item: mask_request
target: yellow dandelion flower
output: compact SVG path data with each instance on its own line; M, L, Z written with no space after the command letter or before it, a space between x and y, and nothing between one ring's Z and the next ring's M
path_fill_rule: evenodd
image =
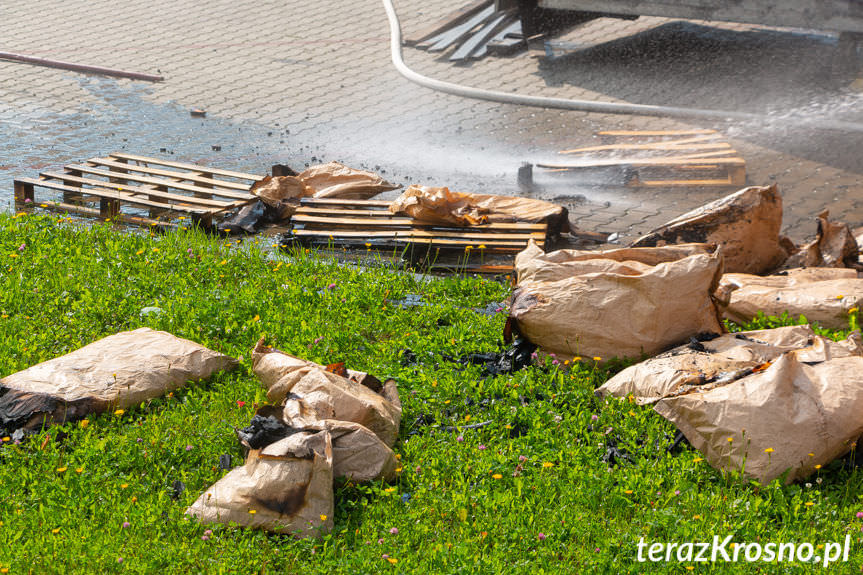
M79 426L82 428L87 428L89 424L89 420L88 419L84 419L79 422Z
M813 503L815 502L809 501L805 503L805 506L809 507L815 504Z
M848 310L848 314L858 313L859 309L857 306L853 307Z
M693 520L696 520L701 519L701 516L697 514L693 516Z
M227 260L223 260L218 264L221 266L223 266L227 264Z
M808 452L808 456L810 457L814 457L815 455L815 454L810 452L809 454Z
M257 513L257 511L253 509L249 509L248 512L251 515L253 515Z
M768 454L775 452L774 451L774 449L772 448L767 448L763 451Z
M255 315L253 319L252 318L252 322L256 322L260 321L260 317L259 315Z
M597 362L601 361L602 358L598 356L594 356L593 359L593 360Z
M152 250L152 252L159 252L160 250L159 248L155 247L153 247Z
M633 490L625 490L624 493L628 495L629 495L633 494Z
M11 437L7 436L5 436L0 441L5 442L3 443L11 441Z
M729 443L733 442L733 438L732 437L728 437L727 440Z
M79 467L75 469L76 473L83 473L84 469L83 467Z
M127 489L129 485L126 483L124 483L120 485L121 489Z
M818 470L822 468L822 465L820 464L818 464L813 467L817 470Z
M502 479L502 474L495 474L491 476L495 479Z
M66 471L67 471L68 468L64 466L65 467L60 467L55 470L59 473L62 473Z
M395 469L396 473L401 473L403 471L403 467L398 467Z
M52 529L52 533L54 534L58 534L60 532L60 528L54 528L56 529Z
M320 516L320 520L323 522L325 522L327 520L328 516L324 514L321 514Z
M122 416L125 412L123 409L119 409L114 412L114 415L118 416Z
M478 249L486 249L486 248L485 244L480 244L478 247Z
M471 414L470 416L469 414L465 416L464 420L465 422L469 422L471 418Z
M131 499L132 504L133 503L137 502L138 498L135 496L134 495Z
M579 356L575 356L572 361L575 362L580 362L582 359L583 358Z
M136 252L136 255L140 255L144 253L144 251L145 250L141 249Z
M395 558L387 558L387 561L392 564L394 565L399 561Z
M9 573L9 568L0 568L0 574L5 574Z
M698 457L693 459L693 463L698 463L704 460L703 459L703 458Z
M387 493L391 493L395 491L397 489L394 487L390 487L384 490Z
M542 464L543 468L550 468L554 466L555 465L551 462L545 462Z

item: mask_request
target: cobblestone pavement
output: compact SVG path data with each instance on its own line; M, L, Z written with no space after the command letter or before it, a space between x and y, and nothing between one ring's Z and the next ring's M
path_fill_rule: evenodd
M0 61L0 205L9 206L12 177L118 150L199 162L263 173L274 163L303 164L334 159L381 170L398 183L428 183L469 191L520 193L515 174L521 162L555 158L557 150L594 143L597 130L718 127L746 160L750 184L778 183L784 195L786 232L798 241L815 232L811 217L824 208L854 225L863 224L863 133L801 127L794 119L799 114L815 122L822 113L847 122L863 120L859 96L848 88L855 74L835 71L836 37L824 34L646 18L630 21L600 18L558 38L556 59L542 62L525 53L454 66L435 54L405 48L407 64L425 75L466 85L537 95L770 113L764 123L711 125L651 118L536 109L462 99L428 90L404 80L390 64L387 20L379 0L322 0L310 3L251 0L215 0L205 4L180 0L148 0L123 9L109 0L16 1L0 3L0 50L163 75L166 81L155 84L97 77ZM718 189L632 188L594 184L573 176L539 179L532 193L567 204L580 227L632 237L726 192ZM461 2L401 0L397 6L405 33L420 29L458 6ZM207 109L207 119L190 118L191 108Z

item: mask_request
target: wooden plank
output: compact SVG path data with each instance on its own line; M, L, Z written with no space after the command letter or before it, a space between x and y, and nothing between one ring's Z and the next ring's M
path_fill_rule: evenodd
M152 188L147 188L118 184L53 172L41 172L40 176L61 180L65 182L72 182L132 193L144 195L148 197L177 201L185 204L198 205L207 211L216 212L223 211L229 208L236 207L233 202L227 202L200 198L167 192Z
M100 210L83 206L70 204L59 202L42 202L39 206L40 208L57 212L71 213L91 217L100 217ZM175 223L122 213L118 213L113 219L127 224L143 226L159 226L167 228L174 228L179 227Z
M311 232L336 237L340 236L349 237L360 237L372 234L384 234L379 237L391 237L386 234L408 235L415 237L433 238L437 237L446 238L462 238L480 241L484 239L506 241L522 241L526 242L530 239L545 241L548 235L540 232L517 234L493 234L445 231L431 231L419 229L412 229L377 231L355 231L336 229L301 228L294 228L298 231Z
M713 166L724 165L745 165L745 161L741 158L737 157L731 158L719 158L713 159L707 162L698 158L674 157L664 157L666 158L616 159L599 160L577 164L537 164L537 167L543 168L562 169L573 169L602 167L625 166L664 166L673 167L679 165L709 164Z
M649 137L670 136L700 135L711 134L717 134L717 130L707 129L694 129L690 130L649 130L645 131L631 130L610 130L597 132L599 135L608 136L645 136Z
M470 58L473 54L481 45L490 40L501 25L508 16L506 13L502 13L496 16L489 22L485 24L482 28L463 43L455 51L449 58L450 61L461 61Z
M54 190L72 192L78 194L94 196L100 198L120 200L130 204L142 206L160 208L172 211L179 211L192 214L199 214L207 210L188 208L181 206L162 203L144 199L125 193L118 191L104 190L69 186L45 180L40 180L29 178L21 178L19 181Z
M731 145L727 142L678 144L673 144L670 142L653 142L655 143L631 144L615 144L601 145L565 150L560 151L561 154L569 154L606 151L633 150L667 151L690 150L706 150L731 149Z
M225 190L215 190L211 188L205 188L190 184L185 184L162 179L131 174L122 174L122 179L131 181L172 188L197 193L208 194L214 194L223 197L239 200L251 201L257 198L249 193L242 193ZM108 178L114 178L118 177L118 173L101 170L89 166L74 164L65 166L65 169L79 171Z
M440 224L407 218L395 218L388 220L381 218L338 218L310 216L297 213L292 218L292 222L299 223L311 223L335 225L376 226L415 226L471 230L487 230L491 231L500 230L547 230L547 224L519 223L492 223L462 228L452 225Z
M328 198L302 198L301 203L303 206L308 205L336 205L355 206L363 208L366 207L383 207L388 208L392 202L384 200L364 200L350 199Z
M153 175L162 176L176 179L196 182L234 190L248 191L250 186L244 184L205 177L198 174L153 168L113 161L106 158L92 158L87 161L88 164L97 165Z
M339 216L374 217L382 219L400 217L387 210L372 210L350 209L326 208L318 208L302 206L295 211L297 215Z
M418 237L410 235L392 235L386 236L382 235L366 236L360 234L353 237L360 241L364 238L370 240L376 240L385 239L397 241L400 243L412 243L449 245L456 246L471 246L475 249L481 249L477 246L483 245L487 248L492 247L500 248L499 247L522 248L528 244L528 240L520 241L487 241L472 239L434 238ZM291 233L298 237L305 238L319 238L323 241L336 243L342 239L350 239L351 236L334 236L331 238L327 235L322 235L316 231L304 230L295 230Z
M150 164L165 166L192 171L204 170L211 174L240 179L249 180L253 182L262 180L264 176L214 168L193 164L171 161L155 158L131 154L121 153L112 153L108 155L113 158L123 159Z
M403 39L403 44L407 46L413 46L441 33L445 30L462 22L475 14L492 3L492 0L476 0L444 16L434 23L413 34L409 34Z
M494 5L490 5L479 12L464 22L454 27L447 30L441 34L430 39L426 42L416 45L420 48L427 48L429 52L436 52L445 50L452 45L461 41L469 36L472 30L481 24L495 13Z
M703 179L681 180L639 180L631 185L635 187L686 187L709 186L729 186L733 185L731 177L723 179Z
M292 233L298 236L316 236L327 237L335 240L339 238L366 238L370 239L391 238L408 239L412 238L421 239L433 239L439 237L443 239L458 239L466 243L505 245L526 245L530 239L540 240L544 241L547 237L543 234L520 235L512 237L506 235L499 239L495 236L470 234L461 235L456 233L433 233L420 230L359 231L294 229Z

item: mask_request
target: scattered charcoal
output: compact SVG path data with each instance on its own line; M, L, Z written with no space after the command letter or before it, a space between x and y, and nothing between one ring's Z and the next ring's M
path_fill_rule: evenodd
M260 449L277 441L289 436L298 431L292 428L272 415L264 416L256 414L252 419L250 425L237 431L237 435L241 441L253 449Z
M693 351L700 352L708 352L704 345L700 342L694 337L690 337L690 341L687 348Z
M536 345L523 338L516 337L509 347L500 352L478 353L467 354L455 361L463 364L471 363L483 366L482 376L494 376L514 373L530 365L532 361L531 355L536 349Z
M675 435L671 444L666 448L666 452L670 454L674 454L679 453L681 447L690 445L684 434L678 430Z
M527 434L529 430L528 426L522 422L518 421L510 425L509 434L509 438L513 439L521 437Z
M226 453L219 456L219 467L224 470L230 470L232 467L232 459L230 454Z
M171 498L175 501L179 499L182 494L186 489L185 484L179 480L175 480L172 484L171 489L172 487Z
M606 441L606 450L601 460L612 466L615 466L623 462L632 462L629 453L617 447L617 440L609 438Z
M219 232L229 235L250 234L254 234L261 227L266 224L280 222L280 217L278 213L278 209L267 206L261 199L242 207L234 217L219 224L217 228Z
M419 364L418 357L412 350L406 349L402 352L400 361L401 365L405 367Z

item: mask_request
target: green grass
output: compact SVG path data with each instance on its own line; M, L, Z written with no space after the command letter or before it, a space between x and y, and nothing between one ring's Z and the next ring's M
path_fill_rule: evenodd
M507 286L480 278L424 279L378 267L362 270L302 251L275 262L251 241L239 249L189 230L158 236L123 234L106 226L80 227L45 217L0 215L0 375L7 375L122 330L145 326L165 330L243 359L239 369L117 415L94 416L86 427L73 423L45 430L21 445L0 445L0 568L13 573L388 573L596 573L809 572L822 568L797 564L689 564L640 564L635 561L637 541L705 541L733 534L735 541L831 542L853 536L851 562L833 565L836 572L857 572L861 563L861 473L827 465L809 485L759 485L712 470L691 447L667 454L675 428L654 412L625 401L596 399L592 392L609 374L587 365L565 370L548 363L511 375L483 380L477 367L452 364L442 356L498 349L505 315L485 316L470 309L506 298ZM238 464L240 452L230 426L245 426L266 395L251 372L250 349L261 335L285 351L321 363L345 361L349 367L397 378L404 406L401 436L395 447L403 466L397 483L337 486L334 532L319 540L297 540L220 526L204 541L206 527L184 519L183 510L224 473L218 467L219 456L229 452ZM602 457L611 443L628 453L630 460L611 467ZM451 426L490 420L492 425L459 433L434 430L436 425ZM418 293L428 305L403 309L389 302ZM418 364L404 365L402 353L407 348L418 356ZM176 501L172 496L175 480L187 486ZM759 325L772 326L793 320L763 318ZM162 313L141 314L146 307L159 307Z

